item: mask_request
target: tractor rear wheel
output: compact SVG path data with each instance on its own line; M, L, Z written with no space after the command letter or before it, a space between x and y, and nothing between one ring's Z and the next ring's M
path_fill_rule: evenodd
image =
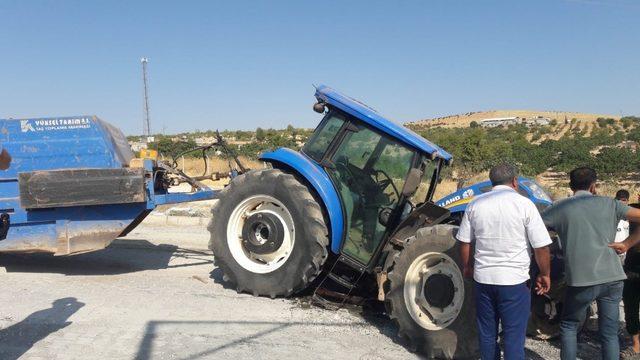
M237 292L247 292L257 296L287 296L304 289L319 273L327 257L328 233L321 207L308 188L291 174L275 169L266 169L248 172L234 179L221 193L212 210L213 217L209 226L211 237L209 246L213 252L215 265L221 268L225 279L236 286Z
M388 314L397 323L399 336L411 350L419 352L430 358L458 359L475 357L478 351L477 332L472 280L463 278L454 234L458 227L450 225L438 225L418 230L415 236L406 241L404 247L389 254L386 263L388 278L385 289L385 302Z

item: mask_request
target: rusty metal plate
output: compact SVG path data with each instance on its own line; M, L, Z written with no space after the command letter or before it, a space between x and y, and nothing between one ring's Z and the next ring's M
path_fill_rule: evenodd
M127 203L146 202L144 183L144 169L121 168L119 169L75 169L26 172L18 174L21 206L25 208L44 208Z

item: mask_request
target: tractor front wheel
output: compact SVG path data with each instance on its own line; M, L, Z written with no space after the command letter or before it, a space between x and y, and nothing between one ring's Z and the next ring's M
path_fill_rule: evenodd
M429 358L459 359L475 357L478 351L477 332L472 280L463 278L454 233L458 227L450 225L437 225L419 230L415 236L406 241L404 247L389 254L386 263L388 275L385 292L385 302L389 316L395 321L399 329L398 334L410 349L421 353Z
M292 175L277 169L254 170L235 178L221 193L212 210L213 217L209 226L211 236L210 247L213 252L215 264L223 271L225 279L234 284L239 292L247 292L257 296L288 296L305 288L319 273L327 257L328 233L321 207L306 186Z

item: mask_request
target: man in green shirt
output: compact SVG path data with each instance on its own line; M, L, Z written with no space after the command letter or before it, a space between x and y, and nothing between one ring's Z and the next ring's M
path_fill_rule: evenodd
M570 172L570 187L574 193L573 197L559 201L543 212L542 216L547 227L557 232L563 249L567 287L560 326L562 343L561 356L563 360L576 359L577 345L577 334L579 326L584 320L587 308L593 300L598 303L599 329L602 345L602 359L607 360L619 359L618 325L619 305L622 297L623 281L626 277L616 252L622 252L634 245L639 239L631 238L619 243L613 243L620 219L632 222L640 222L640 209L634 209L614 199L596 195L596 171L590 168L582 167Z

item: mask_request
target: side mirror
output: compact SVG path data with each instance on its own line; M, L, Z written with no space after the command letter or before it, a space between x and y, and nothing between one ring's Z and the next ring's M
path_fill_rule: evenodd
M324 113L325 109L325 103L319 101L313 105L313 110L316 112L321 114Z
M402 190L402 196L409 196L413 195L418 188L420 184L422 177L423 173L420 169L412 168L408 174Z

